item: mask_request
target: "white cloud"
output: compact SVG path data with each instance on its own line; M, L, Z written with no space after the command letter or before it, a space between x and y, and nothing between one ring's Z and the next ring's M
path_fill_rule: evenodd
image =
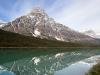
M27 1L29 0L20 0L16 1L16 2L10 11L12 13L9 13L10 17L10 20L13 20L18 17L26 14L29 13L33 6L32 1L33 0Z
M66 25L76 30L82 31L86 30L91 29L95 30L96 32L100 31L100 0L70 0L69 5L68 2L67 4L68 0L59 0L59 3L57 1L56 3L59 5L56 5L56 4L49 10L53 9L54 10L50 11L50 15L56 19L54 20L58 20L57 21ZM63 3L62 4L62 5L61 11L59 7L61 7L59 4L60 3ZM55 8L57 7L59 8L59 12L58 10L57 13Z
M15 19L16 18L29 12L30 12L30 11L34 5L35 6L37 7L38 6L44 8L49 15L49 16L53 17L56 21L61 23L74 29L80 31L90 30L91 29L97 32L100 32L100 0L55 0L51 5L47 7L46 0L17 0L15 4L13 6L10 11L12 13L8 13L8 16L9 14L11 20ZM6 10L5 12L7 12ZM49 4L49 1L48 2Z
M5 23L5 21L1 20L0 19L0 23Z

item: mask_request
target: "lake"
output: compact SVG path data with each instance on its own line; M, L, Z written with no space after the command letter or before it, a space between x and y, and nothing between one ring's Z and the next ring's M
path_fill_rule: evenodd
M89 57L100 55L100 49L92 48L7 48L9 49L5 48L1 48L0 51L0 75L84 75L88 70L91 66L93 64L90 64L95 62L93 61L88 61L91 60L86 58L89 58L91 58Z

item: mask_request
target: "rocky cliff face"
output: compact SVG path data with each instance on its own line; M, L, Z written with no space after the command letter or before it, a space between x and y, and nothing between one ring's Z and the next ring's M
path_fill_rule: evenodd
M44 12L45 11L39 8L33 8L33 10L28 14L20 17L11 22L10 22L5 26L2 28L3 30L12 32L28 36L32 36L41 38L54 39L61 41L72 42L78 41L91 40L95 40L89 36L83 34L75 31L71 29L70 28L65 26L61 24L56 22L57 21L53 21L55 20L51 18Z

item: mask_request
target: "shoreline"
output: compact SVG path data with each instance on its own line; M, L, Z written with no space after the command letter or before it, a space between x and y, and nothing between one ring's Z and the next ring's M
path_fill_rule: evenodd
M100 47L0 47L0 49L3 48L100 48Z

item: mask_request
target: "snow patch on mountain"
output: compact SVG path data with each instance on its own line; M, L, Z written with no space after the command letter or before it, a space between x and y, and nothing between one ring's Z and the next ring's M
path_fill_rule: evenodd
M0 28L4 27L6 24L4 23L0 23Z
M35 17L32 15L28 16L32 19Z
M0 28L4 27L2 26L4 25L0 24Z
M0 20L0 28L4 27L6 22L2 20Z
M58 38L56 35L55 39L57 40L61 40L61 38Z
M35 28L34 33L36 37L40 35L41 35L41 34L37 28L36 30Z
M62 37L60 38L56 36L55 39L60 41L64 41L64 39Z

